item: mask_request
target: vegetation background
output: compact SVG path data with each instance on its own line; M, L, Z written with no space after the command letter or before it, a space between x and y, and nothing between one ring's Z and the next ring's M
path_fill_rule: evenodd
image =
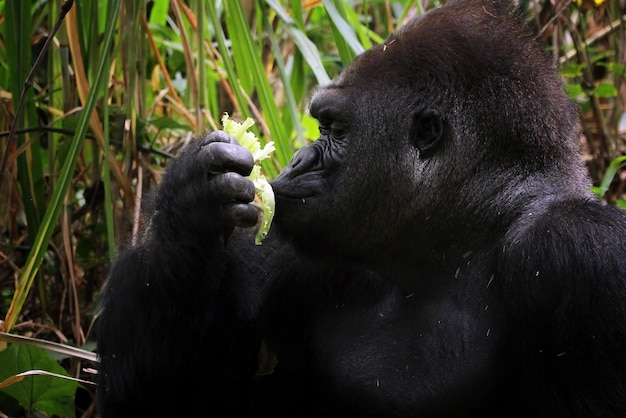
M99 294L110 263L120 248L134 241L140 229L145 197L157 184L169 159L192 137L220 128L220 118L226 111L234 119L255 118L255 132L265 141L274 140L277 150L262 168L272 178L288 161L294 150L318 137L317 124L307 113L307 102L313 89L337 75L357 54L380 42L406 20L441 4L435 0L74 0L0 0L0 313L2 317L0 341L0 416L94 416L95 344ZM626 0L520 0L546 49L555 57L570 95L579 105L581 113L581 147L598 196L609 204L621 204L626 174L622 171L626 125L624 110L626 63Z

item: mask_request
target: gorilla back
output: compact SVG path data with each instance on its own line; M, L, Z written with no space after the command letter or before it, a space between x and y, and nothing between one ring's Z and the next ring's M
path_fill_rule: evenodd
M358 57L339 78L315 92L309 111L320 123L320 139L299 151L272 184L276 195L276 218L263 246L254 246L254 227L258 217L252 184L245 178L252 168L252 156L221 130L192 142L170 165L157 191L156 208L141 242L118 256L105 289L97 342L101 362L97 403L102 417L188 415L203 411L222 415L440 417L556 417L623 416L626 411L626 217L623 211L596 202L578 151L577 111L567 98L554 67L512 4L503 0L457 0L412 21L380 45Z

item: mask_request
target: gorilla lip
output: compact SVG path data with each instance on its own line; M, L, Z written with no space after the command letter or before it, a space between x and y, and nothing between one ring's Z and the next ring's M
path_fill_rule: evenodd
M319 170L317 171L306 172L293 177L281 174L270 182L276 196L279 197L295 200L312 197L319 194L319 188L321 173Z

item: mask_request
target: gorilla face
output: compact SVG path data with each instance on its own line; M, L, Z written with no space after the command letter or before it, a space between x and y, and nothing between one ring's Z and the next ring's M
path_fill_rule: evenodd
M365 257L385 242L385 235L396 236L394 222L402 221L388 212L411 202L401 202L405 197L399 185L408 183L399 167L410 166L397 160L406 158L416 161L418 157L417 150L406 146L406 135L391 136L387 124L391 121L385 111L375 106L376 93L343 84L340 80L319 90L313 98L310 108L311 115L319 121L320 137L315 143L298 151L290 164L272 184L277 197L276 221L277 229L285 234L294 238L296 243L316 252L327 252L343 257ZM353 252L352 242L366 242L368 248L359 245L359 253ZM386 213L383 220L380 213Z
M321 89L314 95L310 107L311 115L319 121L320 137L315 143L298 151L289 165L272 184L277 197L276 227L284 235L292 237L295 243L309 251L350 260L370 260L388 257L388 253L397 251L398 238L412 235L420 217L419 199L424 187L422 179L429 178L425 171L438 164L430 162L426 155L434 154L449 133L448 125L436 110L418 108L412 102L414 98L398 92L393 100L384 97L385 91L364 87L361 82L347 85L341 77L332 84Z
M480 245L477 240L490 240L489 231L500 231L521 212L536 188L555 188L580 191L587 185L576 142L576 113L563 92L560 79L554 74L551 61L519 23L518 18L505 2L492 2L479 16L470 2L447 5L409 23L381 45L359 56L335 82L318 90L311 101L310 114L319 121L320 137L315 143L298 151L289 165L272 183L277 198L276 229L306 251L354 260L387 260L400 254L417 258L437 248ZM564 166L579 171L567 179L555 174ZM445 10L455 6L454 14ZM555 184L570 181L575 184Z

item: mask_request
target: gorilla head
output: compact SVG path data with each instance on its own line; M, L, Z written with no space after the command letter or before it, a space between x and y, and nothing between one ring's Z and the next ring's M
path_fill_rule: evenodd
M307 251L346 259L387 264L390 260L436 258L453 246L462 251L492 244L497 234L502 235L514 218L556 190L578 196L588 194L589 184L578 152L576 111L566 96L550 59L538 44L510 2L471 0L449 4L411 21L382 44L358 57L335 82L316 91L309 110L320 123L320 137L314 144L299 151L291 163L273 183L277 198L277 228Z

